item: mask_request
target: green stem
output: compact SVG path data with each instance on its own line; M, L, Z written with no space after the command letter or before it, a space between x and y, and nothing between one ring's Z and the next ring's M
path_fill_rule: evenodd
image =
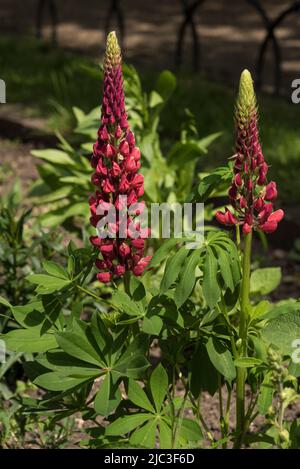
M232 325L231 327L230 319L228 314L227 309L224 298L222 292L221 293L221 301L222 309L220 308L218 304L217 303L217 307L221 313L223 313L230 336L232 349L232 352L235 359L239 357L238 356L235 341L234 331Z
M228 434L229 429L230 417L231 398L232 389L228 385L227 393L228 391L227 398L226 411L225 418L225 422L227 434Z
M220 428L222 437L222 440L226 435L225 425L223 407L222 387L221 376L219 372L218 375L218 386L219 406L220 424ZM224 449L227 448L226 447L224 443L222 445L223 450Z
M130 272L128 271L126 271L123 277L124 287L124 289L127 294L127 295L131 296L130 291Z
M189 399L194 407L194 409L196 416L199 420L201 424L202 425L208 439L213 443L215 443L215 440L208 427L201 413L201 392L199 395L198 399L196 400L191 393L190 391L189 393Z
M278 417L278 422L280 430L281 431L283 430L284 412L284 401L283 401L280 396L279 412ZM283 386L281 382L279 385L279 397L281 393L283 390Z
M219 372L218 374L218 394L219 400L220 418L222 424L223 422L224 417L223 408L223 404L222 389L221 376ZM222 433L222 437L224 436ZM222 430L223 432L223 429Z
M238 250L240 253L240 244L241 246L240 238L240 226L237 224L235 225L236 229L236 241Z
M172 449L176 449L177 448L177 444L178 436L182 423L184 412L185 404L187 399L188 393L188 388L186 388L182 403L180 409L179 409L175 425L174 434L172 440Z
M105 304L113 309L117 309L114 305L106 301L102 298L92 292L77 284L76 283L76 287L83 292L88 295L94 298L98 301Z
M249 300L250 282L251 251L252 236L252 232L245 235L244 240L243 267L243 272L240 299L241 311L240 311L239 334L239 338L241 342L240 350L240 356L246 357L247 353L247 320ZM245 388L246 372L244 368L237 368L237 378L236 401L236 420L237 440L235 445L236 449L241 447L245 428L244 429L245 417Z

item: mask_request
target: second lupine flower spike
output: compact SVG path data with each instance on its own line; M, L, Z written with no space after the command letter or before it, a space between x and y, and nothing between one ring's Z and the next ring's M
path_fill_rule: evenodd
M279 210L273 211L272 201L277 197L277 192L276 183L272 181L267 183L268 166L264 158L259 140L258 119L258 114L255 94L251 75L248 70L244 70L241 75L239 90L235 112L236 136L236 154L234 157L234 172L232 184L229 190L229 198L234 211L234 215L230 210L226 209L225 213L221 212L217 212L216 217L219 222L226 225L234 225L238 224L242 226L244 234L250 233L253 229L259 229L266 233L271 233L275 231L284 214L283 210Z
M135 138L133 133L129 128L125 107L121 61L121 53L115 33L113 32L108 35L104 68L104 87L101 118L101 125L98 132L98 139L94 146L91 164L95 171L92 177L92 182L97 188L96 194L90 198L91 224L96 227L113 205L116 212L116 222L108 224L107 228L109 232L114 233L114 237L104 238L97 236L92 236L90 240L93 245L99 249L101 256L96 262L96 266L100 271L97 276L100 281L105 283L110 281L113 277L119 277L129 270L135 275L140 276L149 264L150 257L143 257L144 249L144 240L148 235L148 230L140 228L139 224L135 223L133 214L127 221L126 236L119 236L120 220L120 212L130 206L137 204L138 200L144 193L144 180L142 175L137 173L141 165L140 160L141 156L139 148L135 144ZM140 201L136 215L143 211L144 203ZM124 199L126 195L126 207L124 207ZM101 207L101 215L98 211Z

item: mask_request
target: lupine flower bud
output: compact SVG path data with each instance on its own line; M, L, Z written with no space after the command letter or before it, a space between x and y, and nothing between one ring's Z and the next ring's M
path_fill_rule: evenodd
M271 201L277 198L277 190L276 183L272 181L266 186L265 191L265 200Z
M134 275L139 276L143 273L145 269L148 265L151 259L151 257L149 256L139 260L133 268L133 271Z
M98 139L93 148L93 154L91 158L91 166L96 170L92 177L92 182L98 189L95 196L90 197L91 223L94 227L108 212L112 204L116 211L116 222L107 223L107 232L117 236L113 239L103 239L97 236L92 236L89 241L98 249L102 257L96 260L96 266L100 271L97 275L99 282L109 283L113 278L122 276L126 271L130 270L136 275L141 275L147 267L150 261L150 257L143 257L145 232L134 221L134 217L141 213L144 207L140 202L139 208L129 221L135 229L135 237L124 239L119 236L119 225L120 211L138 202L139 197L144 194L144 180L142 175L136 173L140 167L140 151L136 144L134 134L129 128L125 107L121 61L121 53L115 33L113 32L108 35L107 40L106 54L104 64L104 88L101 115L101 125L98 131ZM125 207L121 195L127 197Z
M236 152L233 173L234 171L233 181L228 193L231 204L235 211L235 216L227 208L225 213L217 212L216 217L219 222L226 225L238 224L242 226L244 234L250 233L254 229L259 229L267 233L271 233L275 231L279 222L283 219L284 213L281 209L273 213L273 207L270 202L277 198L277 192L276 183L272 181L267 184L266 180L268 171L268 166L264 159L259 139L258 122L258 114L256 101L251 74L248 70L244 70L241 75L239 90L235 111L236 137Z
M108 272L102 272L97 274L97 278L100 282L105 283L109 283L112 277L112 274Z

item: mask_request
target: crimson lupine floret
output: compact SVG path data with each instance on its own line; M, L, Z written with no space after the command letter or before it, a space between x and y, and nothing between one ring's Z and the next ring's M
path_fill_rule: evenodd
M264 158L259 140L258 119L258 112L252 77L248 70L244 70L241 75L239 90L235 112L236 136L236 153L234 157L234 174L231 186L229 190L229 196L230 202L234 210L234 215L230 210L226 209L225 213L221 212L216 212L216 217L219 222L226 225L241 225L243 230L244 234L250 233L253 229L258 229L266 233L272 233L277 229L277 225L285 215L282 209L274 211L272 203L277 197L277 192L276 183L272 181L267 183L268 166Z
M115 277L122 277L126 271L132 271L134 275L140 276L147 267L150 261L151 257L143 257L144 251L144 240L148 235L148 230L141 229L138 223L134 224L134 215L128 219L127 237L123 240L119 233L119 219L120 211L124 209L121 196L127 196L127 206L137 204L139 199L144 193L144 180L142 174L138 174L141 165L140 161L141 157L140 150L135 144L135 137L128 124L125 106L121 60L121 53L115 33L111 32L107 38L106 54L104 65L104 88L101 115L101 125L98 131L98 139L94 146L91 164L95 171L92 177L92 182L97 188L96 194L90 197L91 224L96 227L98 223L107 212L112 203L116 209L116 223L111 223L108 228L110 232L117 234L115 238L102 238L98 236L93 236L89 239L93 245L98 248L101 254L101 259L97 259L96 266L100 271L97 275L99 281L105 283L109 282ZM139 215L143 211L144 203L140 202L135 214ZM138 231L138 237L133 238L132 229ZM100 205L103 215L97 215L97 209Z

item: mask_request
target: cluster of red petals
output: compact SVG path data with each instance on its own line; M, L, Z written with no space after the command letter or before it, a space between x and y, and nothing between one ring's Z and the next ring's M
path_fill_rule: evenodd
M129 126L126 113L123 86L123 81L120 55L112 57L108 50L104 68L104 91L101 116L101 125L98 132L98 139L94 146L91 164L95 171L92 177L92 182L97 188L96 193L89 200L91 214L90 223L95 227L106 214L105 209L113 204L116 210L116 223L108 227L109 231L114 233L116 237L104 238L95 235L90 238L91 243L99 250L100 257L96 262L96 266L100 271L97 275L98 280L104 283L110 282L113 277L122 277L126 271L132 271L134 275L139 276L143 273L150 261L151 257L143 257L145 244L145 240L148 236L148 230L142 229L139 224L134 222L134 217L128 217L126 238L118 236L119 230L119 212L124 209L121 196L127 196L127 207L138 203L139 198L144 194L144 182L143 175L138 173L141 165L141 156L139 148L135 144L135 137ZM140 202L135 215L139 215L143 210L144 202ZM97 215L97 209L101 205L101 215ZM139 232L138 238L135 232ZM130 231L134 230L135 234Z
M234 174L231 186L229 190L229 196L230 202L234 210L234 214L228 209L223 212L217 212L216 217L219 222L225 225L229 226L238 224L242 226L244 234L250 233L253 229L258 229L266 233L273 233L277 228L278 223L283 219L285 213L281 209L273 211L273 202L277 196L277 192L276 183L272 181L267 183L268 166L264 158L260 144L259 139L257 112L254 108L250 121L246 122L237 118L237 123L236 154L234 157Z

